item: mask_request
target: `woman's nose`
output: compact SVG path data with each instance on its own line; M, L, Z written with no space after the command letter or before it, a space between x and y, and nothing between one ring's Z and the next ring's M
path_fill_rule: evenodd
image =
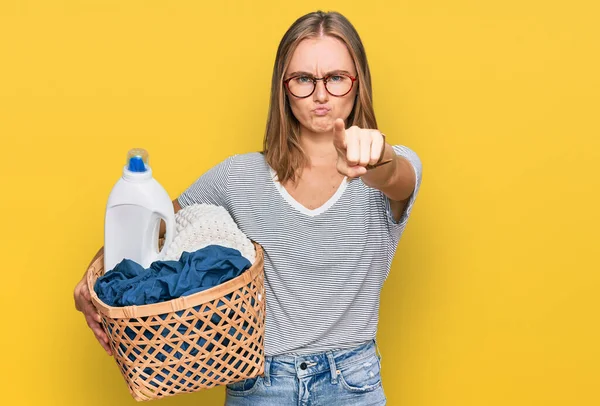
M328 100L328 93L325 87L325 84L323 80L319 80L316 82L314 94L314 101L325 102Z

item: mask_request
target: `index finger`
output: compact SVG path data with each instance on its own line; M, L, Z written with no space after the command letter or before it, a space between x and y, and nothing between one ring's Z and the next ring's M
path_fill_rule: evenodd
M334 138L334 143L337 147L341 149L346 148L345 139L345 124L343 119L339 118L335 120L333 128Z

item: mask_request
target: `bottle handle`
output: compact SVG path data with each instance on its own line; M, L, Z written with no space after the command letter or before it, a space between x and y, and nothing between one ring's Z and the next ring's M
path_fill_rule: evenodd
M157 251L158 259L162 260L168 248L173 240L174 230L174 223L173 219L169 220L167 215L156 210L153 214L157 219L159 226L154 229L160 230L160 220L164 221L166 225L166 232L162 249L159 251ZM156 235L154 240L158 242L159 236L159 231L158 230Z

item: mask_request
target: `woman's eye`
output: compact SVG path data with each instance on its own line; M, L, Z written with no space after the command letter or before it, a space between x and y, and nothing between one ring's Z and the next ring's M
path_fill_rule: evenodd
M329 77L328 81L337 82L341 81L345 78L342 76L338 75L334 75L330 77Z
M306 76L303 76L296 78L296 81L301 84L303 84L307 83L312 82L312 79L310 77Z

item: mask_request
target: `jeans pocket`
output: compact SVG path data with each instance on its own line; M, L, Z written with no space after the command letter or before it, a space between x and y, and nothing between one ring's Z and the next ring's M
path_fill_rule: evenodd
M381 373L381 365L378 357L374 355L354 363L349 364L339 368L339 378L342 386L350 392L359 393L369 392L377 389L382 386Z
M260 382L262 379L261 375L253 378L248 378L244 380L226 385L226 391L228 395L235 396L245 396L255 392L259 386Z

